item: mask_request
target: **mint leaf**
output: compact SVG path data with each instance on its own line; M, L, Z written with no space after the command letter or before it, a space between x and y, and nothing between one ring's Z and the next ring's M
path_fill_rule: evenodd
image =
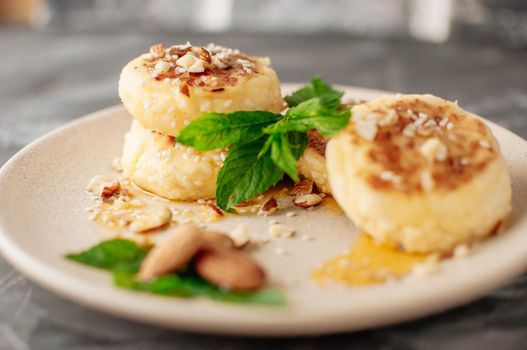
M324 82L321 78L317 76L311 80L310 84L296 91L289 95L284 98L288 104L289 107L294 107L312 98L319 97L324 97L335 98L339 100L345 93L340 91L335 90L329 85Z
M234 144L243 144L253 142L263 135L262 129L283 117L281 115L263 111L240 111L227 114L215 113L206 113L201 117L190 123L177 137L177 141L183 145L190 146L198 150L205 151L224 148Z
M262 193L280 181L283 176L283 172L279 167L274 164L269 152L260 155L260 151L266 142L262 138L251 143L233 146L229 151L226 159L218 174L217 180L216 199L217 206L226 211L231 209L233 205L252 198L257 195Z
M287 132L291 131L306 132L312 129L317 129L324 137L331 137L347 125L351 114L349 109L341 107L335 108L335 99L331 98L314 98L301 103L297 106L289 109L283 119L265 128L264 132L270 134Z
M299 182L299 176L296 164L298 160L304 151L307 143L307 138L305 133L293 132L286 133L278 133L270 135L271 143L271 158L277 166L296 182Z
M140 247L135 243L133 241L121 239L112 239L101 243L83 252L70 254L66 256L67 259L87 265L110 270L133 272L137 272L144 257L148 251L148 249Z

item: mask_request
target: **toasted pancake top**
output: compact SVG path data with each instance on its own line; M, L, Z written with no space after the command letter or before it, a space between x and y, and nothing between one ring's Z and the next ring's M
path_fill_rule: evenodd
M157 80L171 79L180 85L181 92L188 96L188 86L205 88L213 92L223 91L226 87L234 85L240 79L247 78L254 74L258 74L261 69L270 65L270 60L266 58L249 56L237 50L211 44L204 47L193 46L189 43L183 45L175 45L167 48L162 44L157 44L150 47L149 53L141 56L142 64L153 78Z
M355 106L352 111L352 121L348 127L347 132L354 146L364 147L367 163L362 174L371 186L377 189L394 189L406 192L429 190L433 188L451 190L469 181L483 171L489 163L499 156L499 147L489 128L477 117L465 111L456 104L431 95L398 95L392 96L384 96L367 103Z

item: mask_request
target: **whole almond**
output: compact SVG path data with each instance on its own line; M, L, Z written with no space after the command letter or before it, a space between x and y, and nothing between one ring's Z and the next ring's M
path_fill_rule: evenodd
M227 235L223 233L212 231L203 231L203 236L202 247L207 248L217 248L236 249L234 241Z
M249 256L241 252L229 249L204 249L199 251L194 260L196 270L200 276L212 284L235 291L248 291L257 289L263 286L265 282L265 274L262 268Z
M159 244L154 247L147 255L142 262L138 276L138 281L148 281L178 269L190 261L202 245L203 237L201 231L194 225L187 224L178 226L172 234L167 237Z

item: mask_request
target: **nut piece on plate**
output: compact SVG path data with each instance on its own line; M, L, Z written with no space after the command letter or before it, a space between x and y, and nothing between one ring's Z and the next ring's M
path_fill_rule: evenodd
M243 253L233 250L214 248L216 249L204 249L199 252L194 259L195 267L199 275L211 283L230 290L237 291L246 291L255 290L263 286L265 282L265 273L250 257Z
M317 194L316 194L310 193L312 194L303 194L297 195L293 201L294 205L299 207L306 208L312 207L317 205L322 202L323 198L323 197Z
M138 281L147 281L163 275L170 272L175 271L188 263L200 248L203 241L202 232L194 225L185 224L177 227L173 233L150 251L142 262L138 276Z
M111 177L102 175L96 175L90 180L86 188L87 192L91 193L97 197L101 197L102 198L106 197L111 193L113 195L116 191L120 190L120 185L119 181Z
M313 180L307 179L303 179L294 185L294 186L289 193L289 194L294 195L307 194L311 194L313 191L313 187L314 183Z
M236 248L242 248L248 245L250 241L250 239L248 229L246 225L244 224L238 224L228 235L232 241L233 241Z
M163 226L169 223L172 217L172 213L169 207L165 205L161 204L153 205L146 208L139 210L135 213L131 222L129 226L129 229L135 232L143 232L155 229Z
M279 210L279 206L277 201L274 197L270 197L263 205L258 211L258 215L268 216L273 214L274 213Z
M495 226L507 216L511 209L511 187L509 175L497 141L490 130L480 118L465 111L456 104L431 95L399 95L383 96L370 102L352 107L353 118L347 128L329 140L326 153L329 178L333 195L346 214L378 242L397 247L409 252L449 252L456 246L480 239L490 234Z

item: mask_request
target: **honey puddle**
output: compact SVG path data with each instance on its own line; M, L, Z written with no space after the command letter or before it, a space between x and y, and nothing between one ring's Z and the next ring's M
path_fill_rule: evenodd
M428 256L423 254L413 254L400 252L390 247L381 245L376 245L369 235L361 233L353 245L349 253L337 256L328 260L320 267L313 271L312 276L315 281L322 285L333 283L344 284L350 286L357 286L383 283L390 280L399 278L412 272L414 266L424 262Z

